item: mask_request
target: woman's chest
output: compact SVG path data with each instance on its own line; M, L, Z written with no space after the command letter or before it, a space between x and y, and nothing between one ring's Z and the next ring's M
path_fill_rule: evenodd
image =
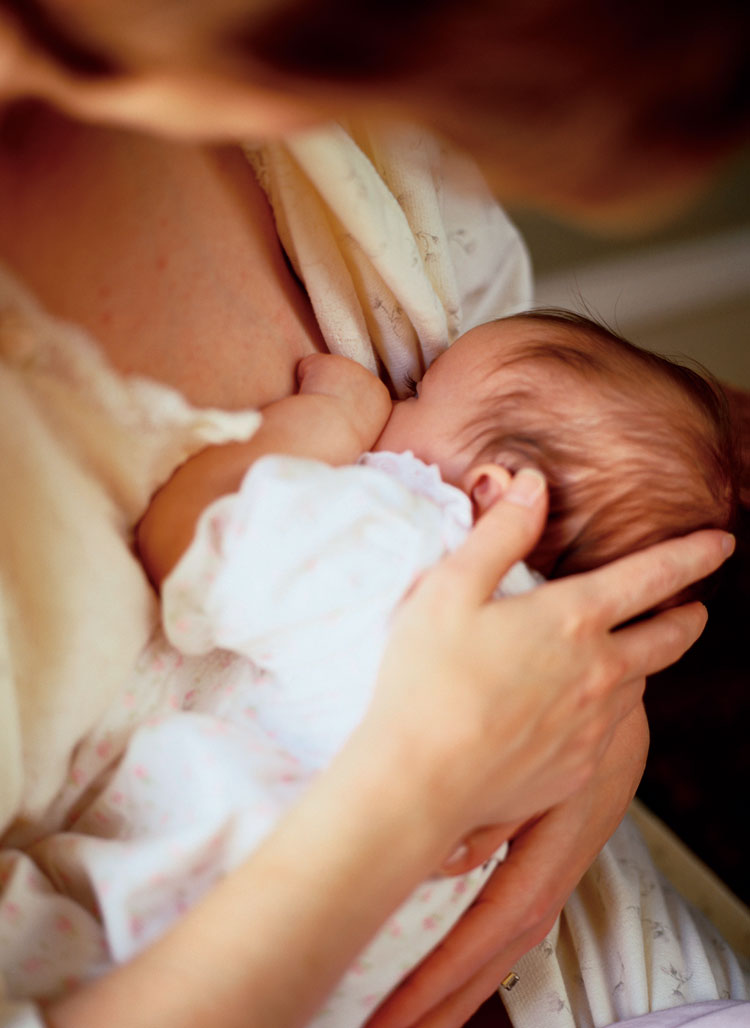
M294 390L294 367L301 356L323 346L309 304L285 264L265 199L239 150L209 150L163 143L136 136L62 123L54 119L41 127L44 145L33 144L34 153L22 152L0 174L7 213L0 236L4 258L52 312L85 326L120 372L146 375L177 388L193 403L233 409L263 405Z

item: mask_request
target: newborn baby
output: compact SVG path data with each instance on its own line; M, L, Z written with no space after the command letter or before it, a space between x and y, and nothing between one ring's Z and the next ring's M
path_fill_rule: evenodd
M490 461L512 471L531 466L543 472L549 485L550 507L546 532L527 562L549 577L587 570L661 540L700 528L730 526L736 517L737 482L732 433L722 391L694 371L636 347L588 319L570 313L540 311L480 326L459 339L426 373L413 399L396 405L374 449L410 450L424 462L437 464L444 480L472 494L480 465Z
M378 438L356 467L343 467L340 451L332 456L339 466L280 456L259 459L237 492L219 500L202 516L194 540L163 588L164 620L169 639L184 653L205 653L218 646L243 654L276 676L258 715L275 739L315 768L329 760L363 712L377 668L390 613L419 573L461 542L475 518L490 506L519 468L538 468L549 484L550 508L546 531L526 563L547 577L586 570L663 539L704 527L730 527L736 505L730 434L720 393L697 373L640 350L581 317L537 313L480 326L460 339L430 367L410 398L394 404ZM345 359L318 355L304 366L294 414L306 396L321 402L289 427L290 400L283 401L287 452L331 454L330 433L337 451L363 421L385 396L382 384ZM526 569L518 567L504 587L514 591L534 585ZM258 436L251 443L256 459L267 445ZM206 481L218 466L209 452L210 467L200 473ZM332 660L341 674L331 683Z

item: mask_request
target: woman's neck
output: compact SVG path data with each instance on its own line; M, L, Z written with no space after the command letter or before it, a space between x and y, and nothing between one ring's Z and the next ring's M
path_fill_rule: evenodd
M7 119L0 140L0 253L4 262L24 280L50 311L87 327L119 371L147 375L177 387L194 403L231 408L260 406L293 391L295 362L304 354L324 347L308 302L286 265L264 196L239 149L187 146L104 128L80 125L37 106Z

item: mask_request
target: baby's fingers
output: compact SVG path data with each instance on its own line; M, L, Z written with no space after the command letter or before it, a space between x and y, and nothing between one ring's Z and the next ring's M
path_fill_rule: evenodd
M430 577L435 588L449 588L454 598L464 599L469 604L481 604L491 595L501 578L512 565L526 556L537 542L544 526L547 510L547 494L545 480L540 473L532 469L523 469L516 474L503 494L482 513L465 543L457 550L441 562ZM483 485L480 481L473 491L474 502L481 507L480 497ZM489 481L488 490L496 486L496 482Z

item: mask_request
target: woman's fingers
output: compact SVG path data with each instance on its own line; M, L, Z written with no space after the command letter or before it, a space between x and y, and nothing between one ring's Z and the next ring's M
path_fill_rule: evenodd
M551 893L546 882L549 857L539 862L536 832L540 832L539 845L549 836L543 821L537 829L532 829L515 842L511 858L495 872L476 901L449 935L383 1005L368 1024L368 1028L433 1028L440 1026L459 1027L499 985L501 980L517 960L542 939L553 925L559 910L575 882L565 883L543 914L537 914L540 889Z
M649 619L621 629L613 634L612 639L618 653L632 670L632 674L638 678L652 675L676 662L700 636L707 622L707 612L702 603L695 602L661 612Z
M484 970L491 964L495 989L514 962L543 938L584 868L576 868L568 882L571 865L569 851L574 845L565 835L568 829L555 818L545 817L514 841L507 861L496 870L475 902L452 931L417 970L405 981L368 1024L368 1028L408 1028L428 1022L431 1014L451 1008L453 996L468 988L476 1009L492 990L492 984L484 980ZM565 864L563 874L552 854L560 854ZM476 993L477 980L482 981L479 991L482 995ZM459 1026L463 1021L448 1022ZM544 851L548 843L554 848Z
M458 1028L496 987L519 958L545 936L573 888L620 821L634 793L644 766L649 734L642 706L621 722L590 784L524 829L513 841L508 858L489 880L478 899L444 940L380 1008L367 1028Z
M463 874L479 866L491 857L505 841L511 838L521 827L521 823L510 823L502 825L496 825L479 828L463 839L461 843L443 863L439 869L440 873L447 876L454 876Z
M507 974L515 959L509 954L504 953L489 962L472 978L458 990L447 997L437 1006L408 1028L458 1028L465 1025L470 1017L475 1014L484 1001L497 992L500 982ZM531 948L542 939L531 935L524 945L524 952ZM542 937L551 929L554 923L552 919Z
M465 543L456 551L444 559L428 577L434 588L441 590L449 585L453 596L472 605L482 604L491 595L504 573L517 561L522 559L535 545L543 529L547 511L546 482L540 473L532 469L522 469L513 478L506 492L481 515ZM475 489L481 495L481 482Z
M559 589L569 584L582 590L581 605L599 612L599 622L605 627L613 628L655 607L674 596L684 588L717 570L734 549L734 537L719 530L703 530L684 537L665 541L587 573L560 582Z

